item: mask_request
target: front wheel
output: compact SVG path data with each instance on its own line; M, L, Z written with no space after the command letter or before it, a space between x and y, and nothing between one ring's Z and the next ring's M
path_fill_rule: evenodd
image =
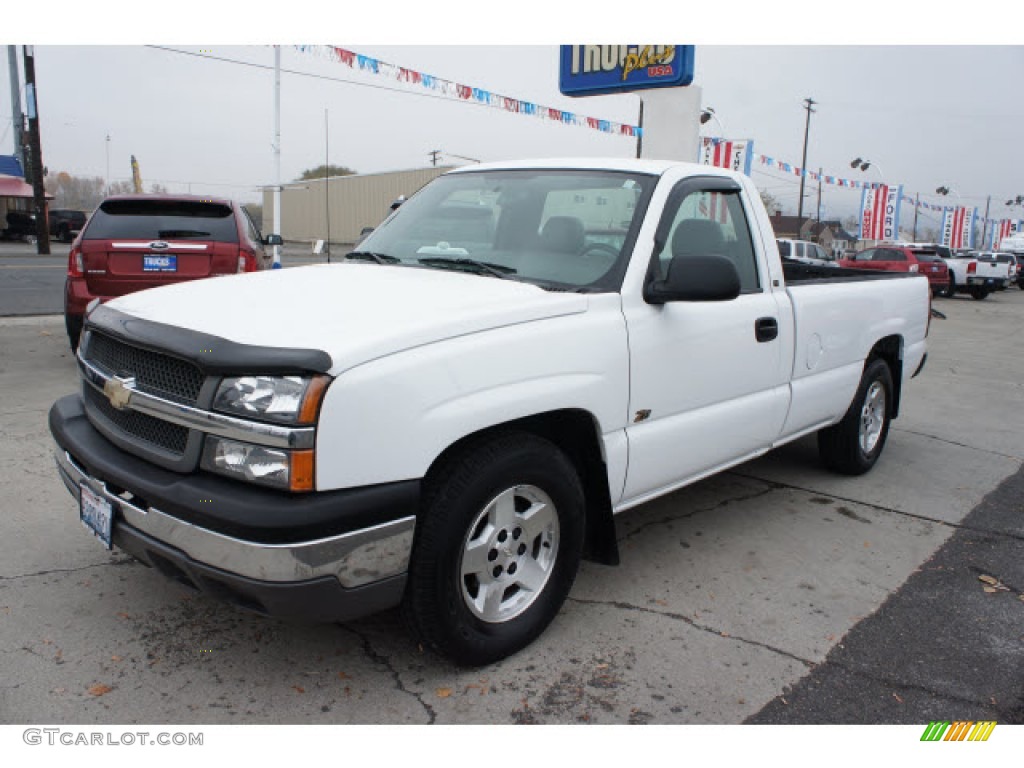
M473 441L448 459L427 483L411 560L403 613L415 633L427 644L459 665L481 665L497 661L523 648L541 634L560 609L574 581L581 556L584 526L584 494L576 469L566 455L551 442L528 433L505 432Z
M889 429L893 388L892 377L888 364L880 358L874 358L867 363L855 397L843 419L836 425L820 430L818 434L819 453L823 461L830 469L847 475L860 475L870 470L882 452Z
M70 348L73 353L77 351L83 327L84 321L83 316L78 316L65 314L65 322Z

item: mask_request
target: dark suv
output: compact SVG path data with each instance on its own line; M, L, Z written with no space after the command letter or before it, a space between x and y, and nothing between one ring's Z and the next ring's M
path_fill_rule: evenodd
M48 211L50 235L63 242L71 242L77 234L85 225L88 216L82 211L67 209L52 209Z
M87 305L98 297L101 301L148 288L212 276L256 271L272 268L272 257L264 249L264 245L281 244L281 239L276 234L264 239L243 207L231 200L189 196L146 195L110 197L101 203L73 244L68 259L65 295L66 327L72 349L76 350Z

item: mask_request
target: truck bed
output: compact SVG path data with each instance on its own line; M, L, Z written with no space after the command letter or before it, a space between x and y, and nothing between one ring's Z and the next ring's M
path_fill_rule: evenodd
M918 277L917 273L887 271L879 270L857 269L842 267L830 267L810 265L790 259L782 258L784 275L787 285L810 283L821 283L842 282L854 280L871 280Z

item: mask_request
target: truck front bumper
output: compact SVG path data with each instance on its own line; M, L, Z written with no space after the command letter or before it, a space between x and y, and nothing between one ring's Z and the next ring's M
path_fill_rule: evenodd
M401 602L412 544L419 482L303 495L287 495L250 488L233 481L201 474L183 475L150 465L110 444L87 421L77 395L57 401L50 413L50 428L57 443L56 460L59 473L70 493L80 501L82 485L110 504L113 511L111 543L176 581L256 612L286 618L320 621L345 621L392 607ZM230 514L240 495L262 527L239 535L239 522L217 518L218 505ZM183 506L192 508L193 519L183 519Z

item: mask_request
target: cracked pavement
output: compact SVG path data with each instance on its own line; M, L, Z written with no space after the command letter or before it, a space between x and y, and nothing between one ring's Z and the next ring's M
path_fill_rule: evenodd
M1020 684L1020 631L1024 602L983 594L978 572L998 567L1007 587L1021 588L1020 553L1024 530L984 511L994 502L1020 510L1020 497L1004 490L1024 463L1024 362L992 341L992 328L1016 327L1024 317L1024 293L1013 289L980 303L960 298L941 302L949 319L932 321L928 366L904 391L903 410L877 468L860 479L832 475L818 465L813 437L625 513L617 519L622 564L614 568L585 562L560 616L535 644L507 660L479 669L460 669L417 647L394 610L343 626L293 624L262 618L187 591L120 553L106 551L85 532L53 465L45 415L51 403L77 386L61 318L0 319L0 476L6 489L0 514L0 723L573 723L918 722L941 709L941 717L1024 717L1005 688ZM949 636L963 630L1002 681L941 670L958 664ZM950 625L944 632L926 621L930 616ZM88 693L94 685L110 686L102 696Z

